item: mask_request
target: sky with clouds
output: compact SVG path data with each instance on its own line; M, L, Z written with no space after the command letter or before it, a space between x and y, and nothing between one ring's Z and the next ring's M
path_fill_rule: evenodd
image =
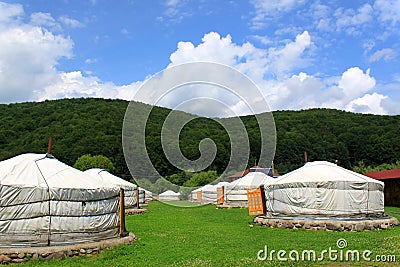
M203 61L220 63L231 67L246 75L257 85L272 110L296 110L320 107L340 109L354 112L399 115L400 108L400 0L342 1L272 0L227 1L214 0L192 1L187 0L147 1L66 0L16 1L0 1L0 103L8 103L78 97L97 97L144 101L136 93L147 79L166 68L193 61ZM194 97L209 97L228 105L233 113L240 115L249 113L241 108L241 98L235 99L224 91L204 85L182 93L182 89L160 101L165 106L173 108ZM222 112L209 114L211 109L205 104L190 112L220 116L227 113Z

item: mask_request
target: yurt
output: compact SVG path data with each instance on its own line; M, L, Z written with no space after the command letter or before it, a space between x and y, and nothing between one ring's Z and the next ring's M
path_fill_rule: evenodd
M95 168L94 168L87 170L83 172L88 174L96 176L100 179L105 183L116 186L116 187L124 189L124 199L125 207L127 208L131 208L136 206L137 204L137 196L136 198L137 191L137 187L136 185L116 176L103 169Z
M192 191L191 190L190 197L190 201L195 202L199 202L198 195L201 193L197 193L201 191L201 188L198 188L196 189Z
M145 189L144 188L145 194L145 203L147 203L151 201L152 201L152 192Z
M149 191L141 187L139 187L139 203L141 204L145 204L152 200L152 192Z
M302 167L280 177L273 182L265 186L266 203L267 215L271 217L281 216L286 217L377 217L383 216L384 210L384 183L338 166L332 163L323 161L308 162Z
M262 172L249 172L248 174L241 178L232 182L228 185L224 187L224 205L242 207L247 207L248 203L247 202L247 189L256 189L258 186L267 184L274 181L274 178L271 177Z
M48 246L70 244L102 240L119 236L119 188L105 183L101 180L66 165L50 155L42 154L23 154L1 162L0 164L0 246Z
M208 184L200 188L199 189L202 195L202 199L201 203L206 204L215 204L217 201L217 187L214 185Z
M168 190L160 194L159 195L158 197L159 201L175 201L179 200L180 194L179 192L177 193L171 190Z

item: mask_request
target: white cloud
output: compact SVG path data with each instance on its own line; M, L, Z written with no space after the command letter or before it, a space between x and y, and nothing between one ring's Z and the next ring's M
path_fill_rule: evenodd
M377 11L379 15L378 16L379 20L383 22L389 22L393 27L400 19L400 0L376 0L374 4L374 7Z
M267 1L263 0L252 0L251 3L254 7L256 13L254 18L252 20L252 27L255 29L259 29L264 28L267 24L266 22L272 18L277 17L292 10L305 2L302 0L271 0Z
M54 31L59 31L61 30L61 26L59 24L50 14L51 13L36 12L38 13L32 13L30 17L30 24L36 26L42 26L48 29L50 29Z
M23 8L22 5L18 4L10 4L2 2L0 2L0 23L8 23L16 21L20 21L19 20L24 14Z
M384 48L384 49L379 50L374 53L370 58L371 63L372 62L375 62L383 59L385 61L390 61L396 58L397 54L393 49L388 48Z
M345 30L348 34L352 35L361 33L358 28L372 21L373 19L373 10L372 6L368 4L365 4L356 10L339 8L335 11L336 23L336 27L338 31Z
M284 47L280 49L274 48L269 49L268 53L270 53L268 57L271 63L270 66L271 68L279 77L284 76L296 67L302 67L306 64L307 60L303 56L304 50L311 45L311 38L308 32L305 31L301 34L297 35L295 41L287 43Z
M40 100L50 99L82 97L92 97L115 98L130 100L133 98L135 92L141 83L135 83L125 86L117 86L111 82L102 82L98 77L92 76L86 77L79 71L73 71L75 72L59 73L56 81L55 81L49 86L45 87L43 91L39 93L38 98Z
M79 21L75 19L70 18L66 16L63 16L59 17L59 19L64 25L73 28L79 28L84 27L84 24Z
M362 113L383 114L387 114L387 112L383 107L382 103L385 99L389 98L388 97L378 93L375 92L371 94L367 94L359 98L353 100L347 105L346 110L348 110L354 112Z
M36 92L40 91L43 87L52 82L57 73L56 68L57 61L61 58L67 58L72 56L72 49L73 43L70 39L60 35L56 35L40 27L24 24L14 25L16 21L0 26L0 66L1 70L0 75L0 99L4 102L10 102L28 100L34 100ZM0 9L0 14L4 11Z
M374 78L370 76L370 70L368 69L365 74L361 69L357 67L353 67L344 72L338 84L338 86L343 92L347 100L353 99L359 97L368 92L375 86L376 82Z

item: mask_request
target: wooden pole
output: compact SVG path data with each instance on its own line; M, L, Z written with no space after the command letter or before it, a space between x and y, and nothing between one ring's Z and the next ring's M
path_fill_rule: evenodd
M304 153L304 158L306 164L308 161L308 155L306 150Z
M125 211L124 194L124 189L122 188L120 188L120 230L119 228L120 237L124 237L128 235L128 232L126 231L125 220Z
M140 208L140 203L139 202L140 198L139 194L140 190L139 192L139 186L137 186L136 191L136 206L139 210Z
M50 136L48 142L48 147L47 154L51 154L52 146L52 136Z

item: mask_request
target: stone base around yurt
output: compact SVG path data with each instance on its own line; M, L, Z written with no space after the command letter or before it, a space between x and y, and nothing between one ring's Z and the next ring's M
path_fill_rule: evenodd
M254 218L254 223L261 226L267 226L271 228L277 228L300 229L320 231L354 231L377 230L384 230L394 226L398 226L399 222L396 218L392 217L376 218L354 219L340 219L310 218L287 218L289 217L281 218L271 218L264 216L259 216Z
M128 209L125 209L125 215L131 216L129 215L135 215L142 214L148 211L147 209L141 208L137 209L139 208L132 208Z
M135 235L129 232L129 235L125 237L109 239L97 242L92 242L80 244L61 246L37 247L20 247L4 248L0 248L0 264L17 263L22 263L32 259L38 259L45 260L58 259L60 260L69 257L89 255L96 255L102 252L103 250L115 247L122 244L131 244L137 239Z

